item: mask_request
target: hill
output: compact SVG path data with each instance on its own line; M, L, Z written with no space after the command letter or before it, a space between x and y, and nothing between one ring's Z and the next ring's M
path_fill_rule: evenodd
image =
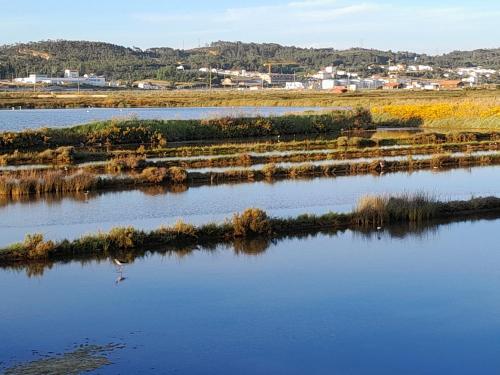
M329 48L314 49L280 45L271 43L216 42L207 47L184 50L168 48L153 48L146 50L125 47L101 42L51 40L38 42L0 46L0 79L23 76L31 72L44 73L56 76L61 74L65 68L79 69L81 73L93 73L105 76L109 79L121 79L131 81L148 78L156 78L161 68L170 67L181 64L187 68L195 70L209 65L227 69L240 69L265 71L264 63L269 60L292 61L298 63L293 67L276 67L284 72L300 72L313 71L328 65L333 65L363 72L372 64L387 64L390 59L392 63L419 63L451 68L462 66L481 66L500 69L500 49L483 49L472 51L456 51L445 55L433 56L408 52L397 52L355 48L344 50Z

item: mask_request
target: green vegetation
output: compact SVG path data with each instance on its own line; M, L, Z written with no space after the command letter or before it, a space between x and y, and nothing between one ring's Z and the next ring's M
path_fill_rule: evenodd
M371 49L354 48L346 50L336 50L332 48L322 48L318 49L281 46L273 43L216 42L207 47L184 50L168 48L153 48L145 50L98 42L54 40L4 46L0 47L0 79L26 75L28 66L34 72L57 76L61 74L66 67L79 68L82 73L93 73L106 76L110 79L124 80L129 82L156 77L163 67L174 67L181 63L188 70L196 70L209 65L227 69L241 69L265 71L264 63L269 60L294 61L295 65L277 67L275 72L298 73L313 71L325 66L332 65L369 74L381 72L376 69L367 67L376 64L401 63L414 64L417 57L420 64L428 64L436 67L451 68L463 66L481 66L500 69L500 49L484 49L463 52L458 51L438 56L433 56L408 52L396 52ZM172 76L164 73L161 78L174 79L177 72L172 70Z
M110 255L114 252L126 250L141 252L144 247L205 245L228 242L240 239L262 238L276 238L305 232L314 233L325 229L334 230L353 228L374 228L381 225L404 224L417 224L431 220L466 217L488 213L500 213L500 198L491 197L483 198L475 198L465 201L440 202L424 195L384 197L369 197L362 199L356 210L347 214L329 213L321 216L311 215L302 215L295 218L271 218L262 210L253 207L240 214L234 215L233 219L220 224L207 224L199 227L180 222L170 227L162 227L149 233L129 227L113 229L109 232L86 236L72 241L66 240L58 242L44 240L43 236L38 234L26 236L25 241L0 250L0 264L67 257L78 257L84 255Z
M291 115L278 117L238 118L226 118L202 120L114 120L98 122L69 128L51 128L18 132L0 133L0 149L29 149L45 147L53 147L83 145L103 145L110 146L130 144L149 144L164 146L167 142L243 138L266 137L281 135L290 135L339 134L342 129L357 128L368 128L371 124L371 117L370 112L360 108L352 111L335 111L319 114Z

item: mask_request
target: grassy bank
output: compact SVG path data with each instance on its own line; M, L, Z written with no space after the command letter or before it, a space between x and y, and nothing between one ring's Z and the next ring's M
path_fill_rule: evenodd
M22 93L0 92L0 108L77 108L98 107L113 108L136 107L172 107L263 106L295 106L299 107L312 106L328 107L333 106L362 106L423 103L444 102L497 99L499 95L499 90L459 90L434 92L426 91L409 91L405 90L389 92L384 90L351 92L340 95L333 94L328 91L303 91L267 90L258 92L244 91L212 90L214 91L164 91L154 92L136 91L72 93L55 94L26 92Z
M241 182L306 178L318 176L331 177L372 173L383 173L429 169L443 169L457 167L500 164L500 154L486 155L472 155L454 156L446 154L439 154L427 159L415 159L410 156L403 160L389 161L382 159L378 159L368 162L317 165L311 164L300 164L289 167L279 167L273 164L267 164L261 170L243 169L235 169L222 172L188 172L184 169L177 167L166 168L160 167L148 167L139 173L123 176L110 176L105 178L97 174L80 171L74 174L57 171L36 171L20 172L15 175L5 175L0 177L0 196L9 199L18 199L23 196L41 196L45 194L62 194L76 192L86 192L110 189L121 189L151 185L177 185L181 186L211 184L230 182Z
M142 159L144 167L178 167L187 169L200 168L223 167L249 167L253 165L264 164L291 163L298 163L333 160L346 160L358 158L379 158L395 156L427 155L460 152L493 151L499 149L499 142L484 141L484 142L449 143L445 144L423 145L412 146L401 148L387 148L373 147L362 149L342 149L323 151L319 151L314 153L297 151L289 154L277 155L262 155L242 154L231 156L214 157L212 158L164 161L149 161ZM124 171L128 170L129 163L124 163L122 158L117 158L109 163L108 168ZM132 161L135 159L127 159ZM139 163L131 163L136 165Z
M274 152L296 152L318 150L336 151L342 158L344 153L355 153L359 151L374 153L377 148L391 146L412 146L416 148L423 148L440 145L444 148L460 144L469 144L473 146L481 142L500 142L500 132L493 131L473 132L429 132L421 133L376 131L368 137L354 136L349 137L343 136L333 139L327 139L295 141L266 141L254 143L233 143L204 146L160 147L148 147L140 146L135 149L126 149L119 147L114 149L104 150L100 148L94 150L87 148L61 147L56 149L47 149L40 151L22 152L18 150L0 155L0 165L46 164L61 165L67 165L77 162L100 161L133 157L180 157L203 156L216 156L222 160L225 154L227 159L236 158L235 154ZM277 162L276 160L263 161L261 159L258 163ZM364 150L368 148L373 148L372 152ZM451 148L445 151L453 151Z
M318 114L292 115L276 117L240 118L225 118L202 120L138 120L134 119L102 121L70 128L51 128L18 132L0 133L0 149L6 150L11 149L26 150L26 149L68 146L80 146L106 145L111 146L133 144L149 144L163 146L170 142L204 140L257 138L284 135L339 134L342 129L357 128L368 128L371 124L371 116L368 110L360 109L345 111L335 111Z
M329 213L321 216L305 215L286 219L269 217L264 211L254 208L249 209L240 214L235 214L232 219L221 224L209 224L201 226L194 226L180 221L169 227L162 227L149 233L129 227L113 229L109 232L86 236L73 241L65 240L60 242L46 241L41 234L27 235L25 241L0 250L0 265L15 262L28 262L33 260L78 257L82 255L107 255L120 250L143 252L145 247L170 246L210 245L242 239L261 238L277 238L298 233L314 233L325 229L372 228L388 225L405 223L414 224L440 219L463 217L500 211L500 198L491 197L485 198L476 198L466 201L439 202L423 194L413 196L385 197L366 197L361 200L355 210L349 214Z

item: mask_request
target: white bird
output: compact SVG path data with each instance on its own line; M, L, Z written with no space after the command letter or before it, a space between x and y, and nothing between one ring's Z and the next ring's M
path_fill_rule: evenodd
M113 260L116 265L120 267L122 267L126 264L128 263L125 261L121 261L115 258Z
M124 266L124 265L128 263L127 261L121 261L115 258L114 257L113 261L117 267L117 270L118 276L115 281L116 286L117 285L126 280L127 278L123 276Z

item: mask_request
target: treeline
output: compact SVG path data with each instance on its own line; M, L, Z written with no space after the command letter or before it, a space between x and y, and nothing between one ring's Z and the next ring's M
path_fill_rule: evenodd
M356 48L341 50L330 48L315 49L283 46L271 43L216 42L207 47L184 50L168 48L153 48L146 50L131 48L100 42L51 40L31 43L0 46L0 79L23 76L35 72L58 76L67 68L79 69L82 74L89 73L104 75L109 79L132 81L149 78L157 78L160 68L171 67L182 64L188 71L210 66L225 69L240 69L266 71L265 62L274 60L295 62L289 66L276 66L274 72L295 73L314 71L325 66L332 65L362 72L373 73L377 70L367 68L373 64L402 63L421 63L450 68L462 66L482 65L486 67L500 68L500 49L484 49L464 52L458 51L439 56L432 56L410 52L398 52ZM163 71L162 78L170 78L164 74L169 71Z

